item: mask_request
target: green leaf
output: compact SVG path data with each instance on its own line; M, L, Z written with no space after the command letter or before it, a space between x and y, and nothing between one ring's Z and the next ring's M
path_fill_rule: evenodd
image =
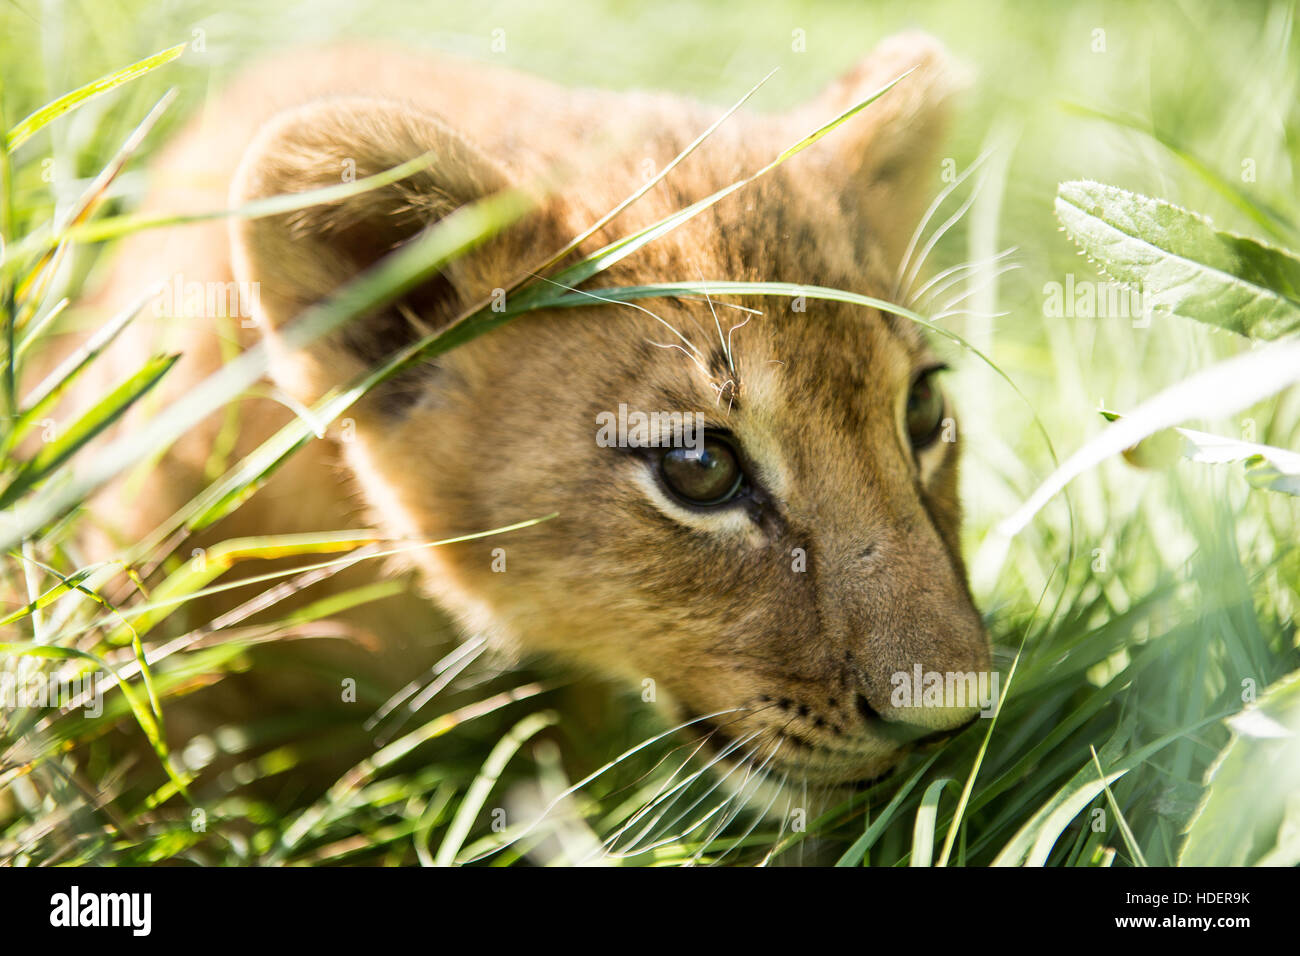
M1145 309L1176 314L1257 339L1275 339L1300 329L1300 257L1249 238L1216 230L1208 220L1173 204L1098 183L1082 181L1060 183L1055 206L1057 216L1080 248L1112 278L1141 288Z
M1300 453L1276 447L1189 429L1177 428L1173 431L1183 439L1182 455L1190 461L1209 464L1243 463L1245 467L1247 480L1254 486L1300 496Z
M1300 496L1300 464L1296 463L1297 454L1266 446L1260 446L1269 449L1265 452L1251 457L1245 463L1247 482L1255 487L1296 496Z
M179 44L111 73L60 97L29 115L8 131L5 144L7 151L12 152L48 123L78 107L93 98L116 88L141 76L179 57L187 44Z
M1300 864L1300 743L1300 670L1271 685L1256 703L1224 721L1234 734L1207 773L1205 794L1188 827L1179 862L1183 866L1237 866L1257 864L1292 866Z

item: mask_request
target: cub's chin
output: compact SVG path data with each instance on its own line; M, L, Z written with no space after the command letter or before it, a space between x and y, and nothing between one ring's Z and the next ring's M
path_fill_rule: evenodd
M819 742L779 730L736 736L728 731L725 717L682 717L686 736L704 762L730 792L747 795L746 804L762 807L770 800L774 807L782 803L780 793L789 796L806 794L813 787L823 796L822 803L827 805L869 787L892 774L912 752L934 750L978 720L978 713L956 726L936 731L922 726L894 721L878 720L851 737Z

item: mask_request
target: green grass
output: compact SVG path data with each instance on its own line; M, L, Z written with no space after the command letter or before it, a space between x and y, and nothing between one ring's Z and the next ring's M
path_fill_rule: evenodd
M531 863L603 858L627 865L722 863L1165 865L1177 862L1294 863L1300 709L1295 609L1300 597L1300 512L1288 450L1300 449L1300 399L1295 382L1297 187L1300 67L1293 4L1154 6L1088 2L1059 11L1009 3L902 5L768 3L739 18L702 4L659 5L640 12L593 0L562 22L527 5L324 4L311 17L254 3L173 5L163 16L138 16L135 4L68 4L55 22L21 4L2 10L0 126L12 148L1 153L3 383L0 674L55 667L111 670L120 678L98 718L35 709L0 712L0 859L18 863ZM601 290L600 269L658 234L651 230L511 297L511 313L480 313L387 363L294 422L144 541L123 543L122 566L86 567L77 545L91 486L152 457L191 424L255 385L266 359L255 349L104 455L85 456L89 440L167 373L168 356L142 357L117 390L39 443L45 408L102 348L90 348L43 389L25 390L21 366L74 320L104 328L102 345L133 316L88 316L64 309L123 233L153 225L130 216L150 152L251 54L288 42L385 33L499 60L577 84L668 87L729 106L776 66L750 105L775 110L799 101L914 17L977 69L935 189L989 155L932 216L931 229L971 203L934 245L921 282L959 268L904 314L927 323L958 370L952 388L962 413L967 549L974 589L994 637L1005 697L1000 713L839 805L811 792L743 806L638 699L539 668L498 673L473 653L448 659L446 688L403 721L405 697L372 727L325 707L257 716L189 734L167 724L187 696L248 673L293 676L335 694L346 673L325 663L303 676L297 642L341 636L348 607L394 599L410 582L388 580L283 611L277 600L400 545L332 534L234 540L192 562L180 533L214 526L360 395L407 362L452 347L527 308L590 303L563 284L618 298L702 292L691 276L662 277L672 288ZM468 209L298 322L303 339L323 334L369 304L395 295L522 210L512 196ZM1141 287L1161 309L1148 321L1048 313L1046 284L1102 279L1098 271ZM65 94L187 40L191 48L97 96ZM238 581L238 607L214 629L190 618L189 602ZM362 678L356 697L373 714L403 688ZM1080 448L1063 490L1016 512ZM343 756L344 766L327 789L314 782ZM804 30L810 54L791 50L793 30ZM777 283L745 294L789 295ZM799 290L853 302L835 290Z

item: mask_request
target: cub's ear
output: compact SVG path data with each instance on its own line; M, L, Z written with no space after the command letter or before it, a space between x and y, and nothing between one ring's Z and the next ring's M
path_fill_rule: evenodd
M939 182L938 151L947 127L950 100L968 81L965 70L955 65L939 41L925 33L911 32L886 38L859 63L798 112L800 120L814 125L830 121L900 75L912 71L882 96L829 135L823 143L831 153L832 175L840 177L843 204L862 225L868 250L883 251L887 268L897 268L926 204Z
M377 174L425 154L433 155L430 165L403 180L343 199L273 216L232 221L232 262L236 280L256 284L259 324L274 350L278 344L276 330L386 255L460 207L511 187L507 173L436 117L395 101L351 97L320 100L278 115L262 129L247 150L232 183L232 203L238 205L267 197L303 192ZM299 353L273 355L273 372L280 385L302 400L309 400L370 366L507 284L554 245L535 215L454 262L427 283L376 314L356 316L339 331Z

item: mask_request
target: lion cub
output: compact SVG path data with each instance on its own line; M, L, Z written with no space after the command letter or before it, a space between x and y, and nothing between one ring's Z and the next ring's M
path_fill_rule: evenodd
M913 739L953 730L973 717L973 707L897 707L891 696L900 673L987 671L988 641L969 593L958 542L957 443L940 438L953 413L934 376L939 366L913 324L886 313L824 301L716 295L529 313L374 391L349 412L346 440L314 442L218 529L221 537L373 526L390 538L436 541L556 513L556 518L509 534L411 552L429 594L470 633L520 652L550 654L595 673L641 684L651 678L672 717L697 720L714 744L738 742L813 782L854 782L888 770ZM116 347L124 357L163 347L185 354L165 386L174 397L224 361L223 334L272 344L274 385L304 405L443 323L557 251L671 160L716 119L720 112L672 96L576 91L485 65L367 48L299 53L249 74L207 109L161 158L148 208L177 214L308 190L380 172L434 150L432 166L384 189L282 215L140 234L128 243L98 304L105 311L172 277L257 288L253 313L241 324L193 314L145 316ZM890 38L820 97L785 115L736 114L646 196L582 247L585 253L730 184L894 77L916 67L902 82L818 144L602 274L594 287L700 280L783 281L885 297L926 195L951 80L942 51L924 35ZM298 353L275 347L285 322L463 204L549 176L564 184L534 213L397 303ZM200 489L223 416L190 433L139 487L110 490L102 514L129 514L130 529L149 530ZM676 414L695 426L684 440L598 441L601 421L659 421ZM264 395L242 401L238 454L252 450L291 414Z

